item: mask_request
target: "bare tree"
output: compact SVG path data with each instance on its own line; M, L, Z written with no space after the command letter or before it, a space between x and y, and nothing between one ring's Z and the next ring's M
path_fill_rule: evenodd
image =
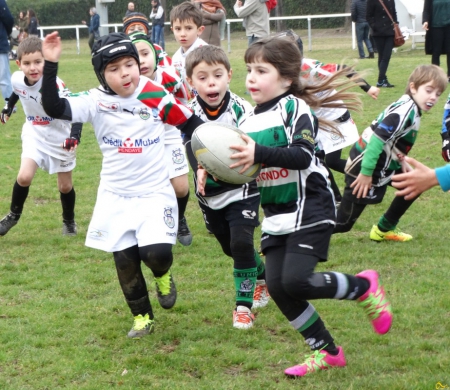
M282 17L283 15L283 0L277 0L277 5L275 9L275 14L274 16L278 17ZM286 21L284 20L277 20L276 23L276 31L278 32L286 30Z
M352 21L351 22L351 17L346 17L345 20L344 28L347 32L348 31L351 29L351 25ZM352 0L346 0L345 11L345 13L350 13Z

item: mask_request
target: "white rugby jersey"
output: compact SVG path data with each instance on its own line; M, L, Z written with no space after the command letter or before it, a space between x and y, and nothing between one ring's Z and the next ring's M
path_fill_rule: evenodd
M205 196L203 196L196 191L196 195L199 201L210 208L216 210L226 207L228 204L259 195L255 182L248 183L236 188L226 187L221 185L208 176L205 188ZM239 121L253 109L249 102L230 92L230 98L227 106L221 115L216 118L214 122L226 123L237 127ZM208 117L203 108L196 97L190 102L189 106L197 116L206 122L212 121ZM197 189L196 175L194 175L194 183ZM197 169L193 169L195 173Z
M20 99L25 115L25 122L22 128L22 137L28 137L32 138L37 149L48 155L61 160L66 160L69 156L73 157L73 152L69 152L61 147L66 138L70 137L71 123L67 121L53 118L48 116L45 112L42 105L41 96L42 78L32 86L25 84L25 74L21 71L15 71L11 78L13 91ZM61 79L57 78L56 81L60 97L66 96L69 92Z
M191 52L197 48L203 46L208 45L208 43L198 37L191 47L187 51L183 51L182 47L179 48L172 57L172 65L177 69L181 76L183 80L189 88L191 88L189 84L186 79L185 62L186 56Z
M169 184L169 178L168 169L164 161L164 137L165 129L164 124L179 125L184 123L192 114L189 108L176 101L174 97L161 86L144 76L140 76L140 82L134 94L126 98L105 93L102 89L92 89L88 91L72 95L68 99L72 112L72 121L77 122L88 122L92 123L98 143L103 155L101 178L101 183L107 190L126 197L144 196L157 190Z
M324 223L329 224L335 224L335 209L333 197L326 169L315 155L315 139L318 130L309 106L302 100L291 95L281 98L263 112L256 114L254 110L240 122L239 128L244 131L258 144L271 148L301 148L302 152L310 156L311 160L307 168L299 170L276 166L268 166L264 163L259 176L256 180L261 196L261 205L264 211L264 218L262 224L262 232L273 235L282 235Z

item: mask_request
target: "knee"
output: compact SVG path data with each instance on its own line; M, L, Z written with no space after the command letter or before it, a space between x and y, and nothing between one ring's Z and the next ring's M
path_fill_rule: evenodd
M308 295L311 289L310 276L305 274L296 275L292 273L288 273L290 274L285 275L283 279L282 285L285 292L290 296L296 299L305 299Z
M71 182L67 182L69 183L58 183L59 191L64 194L68 194L72 189L73 187Z
M140 257L145 264L155 273L161 273L163 274L169 270L171 266L173 261L172 246L171 244L154 244L139 248Z
M186 196L188 194L189 190L189 183L187 175L185 174L186 175L179 176L175 178L172 178L171 180L172 188L173 186L177 198L181 198Z

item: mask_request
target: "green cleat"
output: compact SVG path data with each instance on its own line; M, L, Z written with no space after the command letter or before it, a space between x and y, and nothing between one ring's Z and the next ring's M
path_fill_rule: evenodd
M397 228L393 230L385 232L383 232L379 229L377 225L373 225L373 226L370 233L370 239L377 242L386 241L393 241L404 242L412 240L414 238L410 235L402 232Z
M155 281L157 293L157 297L160 304L162 308L167 309L172 308L175 304L177 297L177 291L170 269L166 274L160 277L155 277Z
M134 322L132 327L128 334L128 337L134 339L138 339L153 332L154 330L154 320L149 319L149 315L148 313L143 316L140 314L134 317Z

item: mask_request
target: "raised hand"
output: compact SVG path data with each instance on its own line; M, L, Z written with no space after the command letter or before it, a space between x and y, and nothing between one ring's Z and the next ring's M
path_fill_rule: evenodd
M59 60L62 49L61 44L61 39L57 31L47 35L44 40L42 46L42 52L45 60L52 62L58 62Z

